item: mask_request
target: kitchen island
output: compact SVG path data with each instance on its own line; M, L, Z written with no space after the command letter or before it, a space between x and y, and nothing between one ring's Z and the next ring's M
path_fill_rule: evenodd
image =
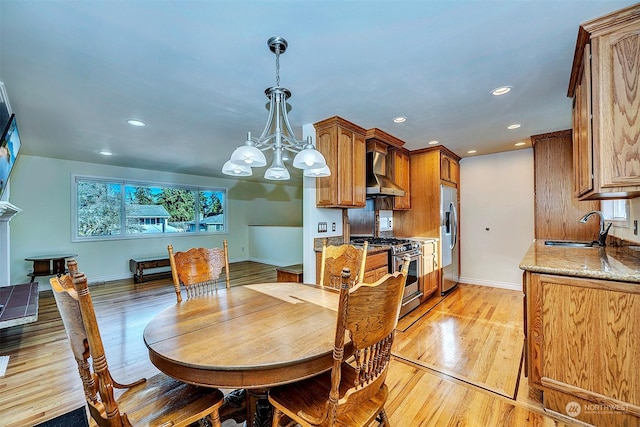
M524 299L525 367L530 387L542 394L544 408L558 414L598 426L640 425L640 357L640 252L632 247L576 247L547 246L540 240L534 241L519 267L525 271L523 283Z

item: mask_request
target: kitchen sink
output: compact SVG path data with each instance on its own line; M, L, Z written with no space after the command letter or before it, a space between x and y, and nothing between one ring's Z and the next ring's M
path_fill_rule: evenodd
M547 240L546 242L545 240L545 245L552 246L556 246L577 247L592 247L597 246L597 242L577 241L569 241L551 240Z

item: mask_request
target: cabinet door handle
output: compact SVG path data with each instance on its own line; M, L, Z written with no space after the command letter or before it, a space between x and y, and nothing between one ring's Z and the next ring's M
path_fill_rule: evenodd
M423 293L421 292L417 294L409 300L405 302L402 303L402 307L403 307L409 304L419 298L423 296Z

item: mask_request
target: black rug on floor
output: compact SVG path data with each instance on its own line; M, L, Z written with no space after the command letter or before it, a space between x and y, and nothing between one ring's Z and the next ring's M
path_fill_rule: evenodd
M87 420L86 410L84 406L83 406L75 410L55 418L37 425L36 427L89 427L88 418Z

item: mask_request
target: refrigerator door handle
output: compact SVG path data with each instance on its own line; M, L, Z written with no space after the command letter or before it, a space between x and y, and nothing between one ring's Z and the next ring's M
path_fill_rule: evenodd
M457 243L458 237L458 229L457 212L455 204L452 202L450 202L449 209L450 212L452 217L451 232L452 235L450 249L454 249Z

